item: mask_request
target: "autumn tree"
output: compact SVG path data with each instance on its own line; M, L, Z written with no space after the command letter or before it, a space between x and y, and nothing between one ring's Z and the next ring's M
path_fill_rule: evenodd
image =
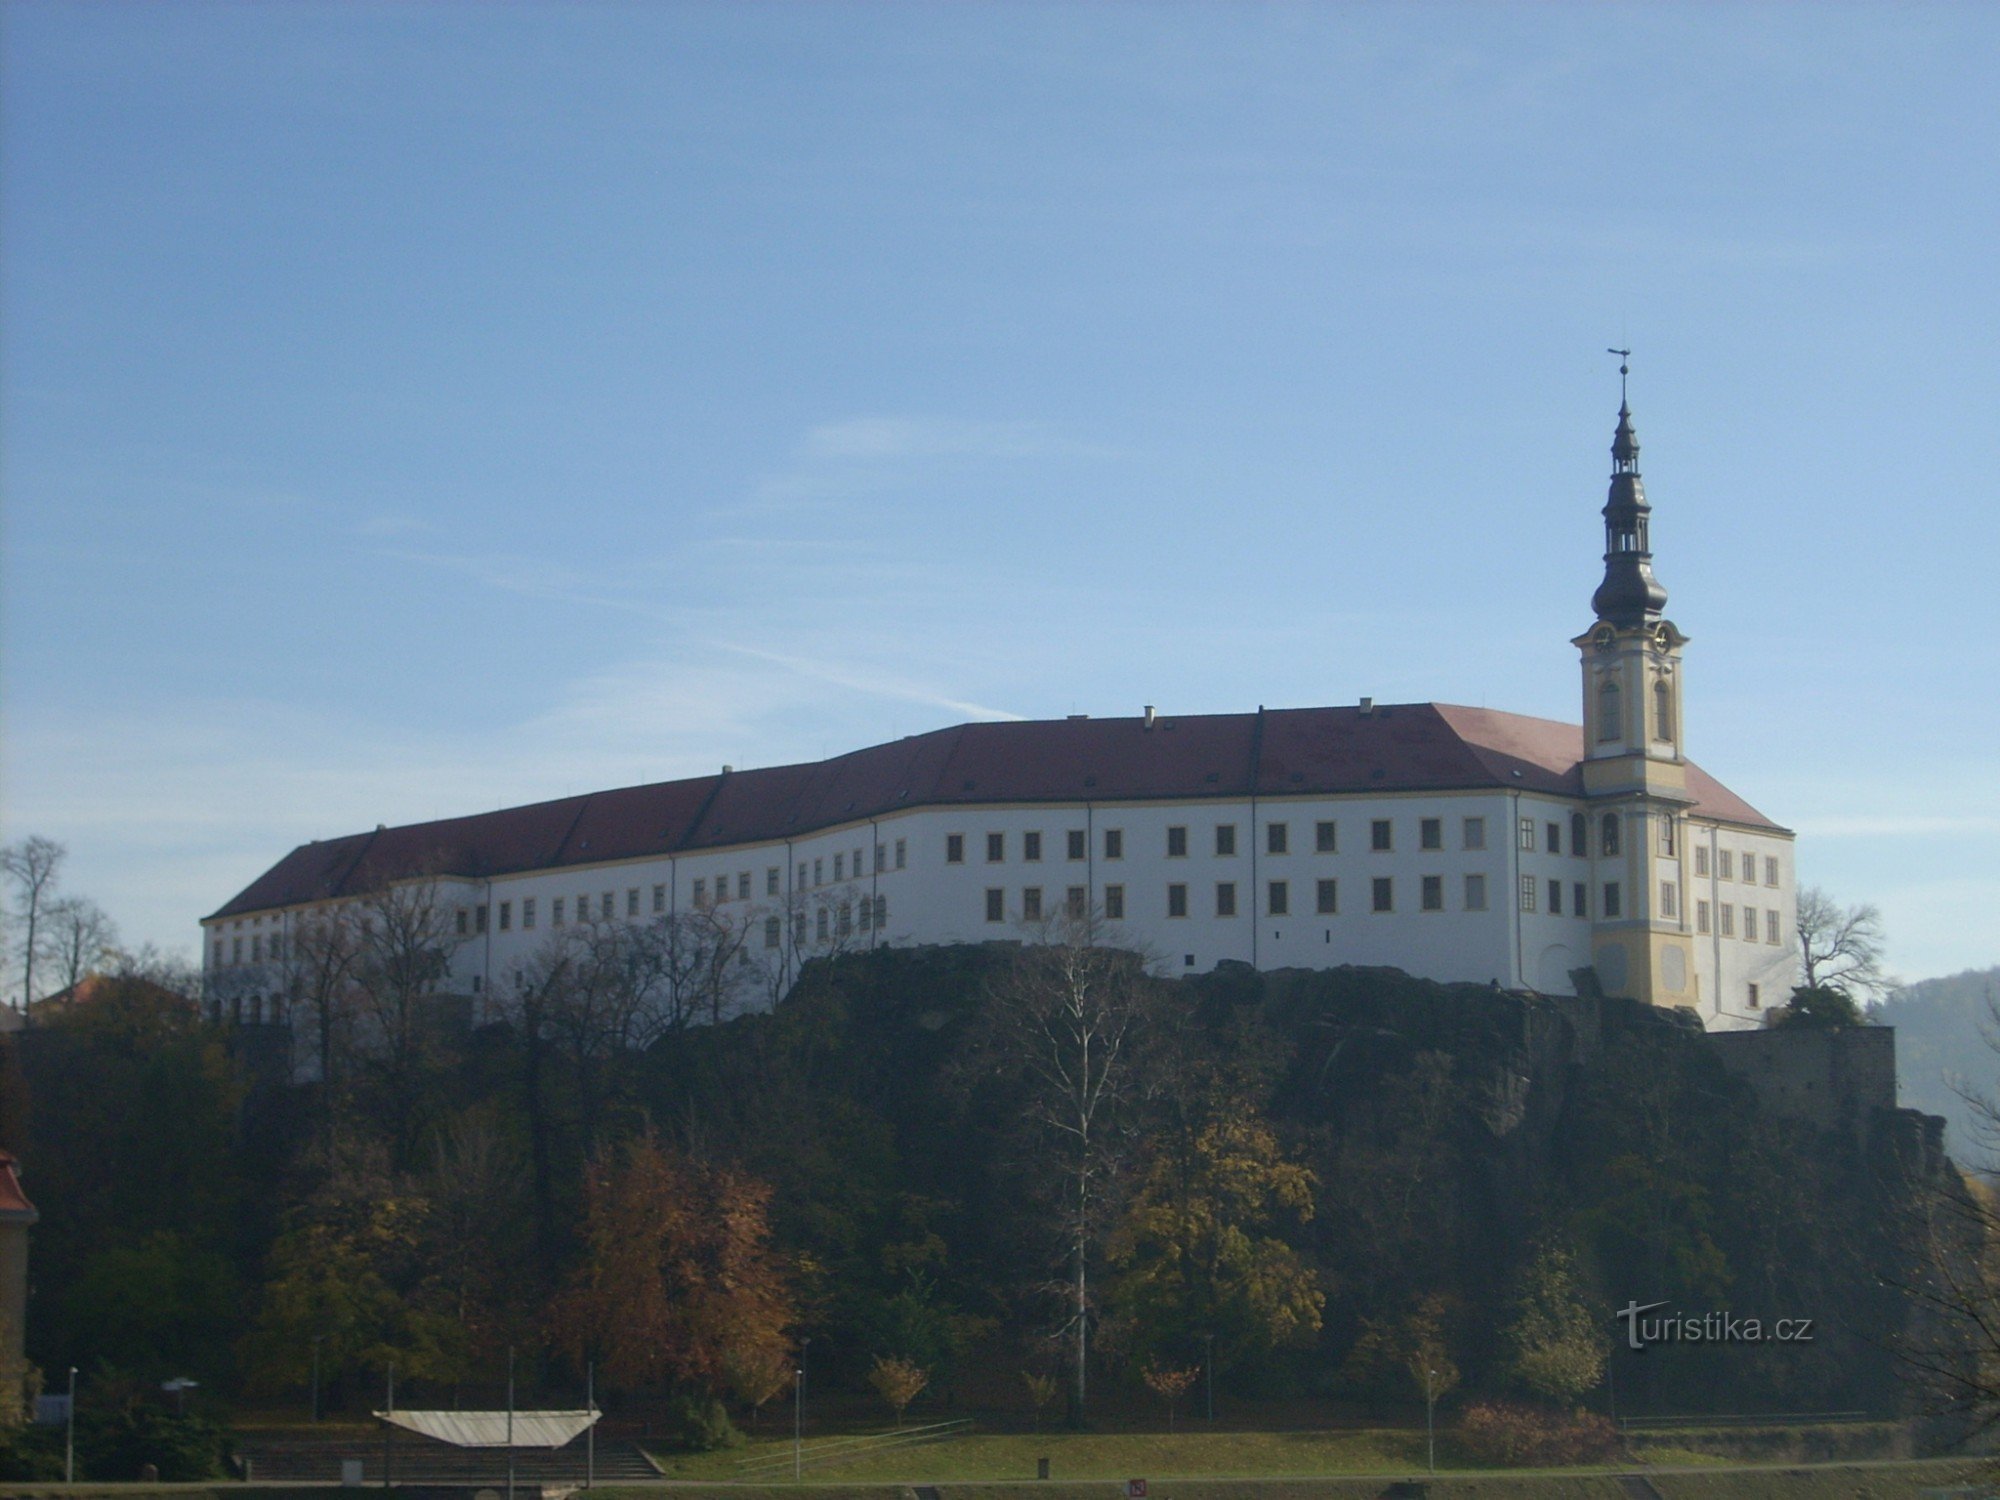
M1157 1353L1212 1337L1221 1347L1225 1366L1311 1343L1320 1329L1325 1300L1314 1273L1284 1236L1313 1217L1315 1178L1307 1168L1286 1158L1270 1128L1252 1117L1213 1119L1184 1150L1158 1149L1109 1245L1109 1260L1118 1270L1110 1298L1138 1347Z
M1585 1296L1573 1256L1561 1246L1548 1243L1536 1252L1522 1274L1509 1323L1502 1331L1511 1379L1527 1390L1557 1404L1572 1405L1602 1380L1610 1343L1604 1327Z
M869 1384L894 1412L898 1428L902 1425L905 1409L929 1383L929 1372L908 1359L893 1356L876 1356L868 1376Z
M1345 1378L1360 1386L1394 1390L1398 1395L1435 1401L1457 1387L1462 1375L1451 1348L1452 1299L1442 1291L1425 1294L1398 1316L1362 1320L1362 1331L1351 1350L1344 1369Z
M1192 1388L1200 1373L1198 1366L1176 1367L1148 1363L1142 1370L1142 1379L1146 1386L1167 1403L1170 1434L1174 1429L1175 1405Z
M647 1133L603 1155L590 1167L585 1186L584 1248L579 1265L551 1312L557 1339L580 1360L595 1357L611 1377L631 1385L658 1385L710 1395L728 1385L731 1371L786 1353L793 1312L784 1269L770 1244L769 1188L733 1169L694 1161Z
M1141 1036L1155 997L1138 954L1093 944L1090 924L1078 920L1043 943L1029 945L988 985L987 1008L996 1066L1024 1084L1025 1120L1038 1139L1050 1180L1059 1190L1054 1213L1065 1257L1067 1315L1061 1333L1070 1355L1070 1417L1082 1421L1087 1395L1092 1272L1114 1203L1111 1192L1128 1146L1126 1133L1139 1083L1138 1054Z

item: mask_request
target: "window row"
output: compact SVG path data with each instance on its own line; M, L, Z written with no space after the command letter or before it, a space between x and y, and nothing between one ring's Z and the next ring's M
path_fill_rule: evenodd
M1020 888L1018 906L1010 912L1006 888L990 887L983 892L985 921L993 923L1042 921L1056 914L1052 897L1041 887ZM1206 914L1225 919L1244 915L1247 905L1239 882L1221 880L1205 890ZM1262 883L1263 914L1278 917L1294 915L1293 881L1278 879ZM1309 881L1312 914L1326 916L1341 913L1340 881L1332 877ZM1399 909L1395 877L1375 877L1367 881L1367 910L1387 914ZM1424 875L1417 880L1417 909L1428 912L1445 911L1447 879L1442 875ZM1165 887L1165 915L1173 920L1193 916L1194 887L1184 882L1168 882ZM1459 891L1463 911L1487 910L1487 876L1475 873L1461 876ZM1126 886L1112 883L1101 888L1102 916L1113 921L1126 918ZM1083 917L1089 910L1088 888L1073 884L1062 893L1062 912L1069 917ZM1561 911L1560 891L1552 898L1554 910ZM1583 902L1583 886L1578 885L1576 901Z
M1754 942L1761 940L1768 945L1779 945L1783 940L1782 912L1775 908L1762 909L1760 925L1759 909L1745 904L1741 909L1740 935L1743 941ZM1713 909L1713 927L1710 902L1704 900L1696 902L1696 931L1705 935L1713 931L1723 937L1734 938L1739 936L1737 909L1732 903L1719 903Z
M1216 858L1236 857L1241 847L1238 823L1221 823L1210 826L1208 846ZM1425 817L1417 820L1417 848L1426 851L1442 851L1446 846L1444 817ZM1276 821L1264 824L1264 853L1272 855L1289 855L1293 847L1290 822ZM1486 818L1473 816L1458 819L1458 847L1467 850L1486 849ZM1338 820L1317 820L1312 823L1312 849L1317 854L1339 853ZM1396 847L1394 819L1369 819L1368 847L1371 852L1393 852ZM1191 825L1169 825L1164 832L1164 855L1169 858L1185 858L1191 854ZM1041 831L1030 830L1019 833L1019 860L1034 864L1044 859L1044 837ZM1008 862L1010 836L1004 832L984 833L984 862L992 864ZM1101 829L1101 858L1112 861L1126 857L1125 831L1121 828ZM1072 862L1089 858L1089 832L1074 828L1063 833L1065 857ZM955 832L945 835L945 862L952 865L967 862L967 834ZM1549 824L1552 849L1560 844L1558 825Z
M1716 877L1723 880L1739 879L1736 871L1740 867L1740 882L1747 884L1756 884L1760 856L1750 851L1741 851L1739 867L1737 851L1717 849L1714 854L1714 868ZM1776 888L1780 883L1779 859L1765 854L1762 858L1763 885ZM1695 874L1705 878L1711 874L1710 849L1704 845L1695 848Z

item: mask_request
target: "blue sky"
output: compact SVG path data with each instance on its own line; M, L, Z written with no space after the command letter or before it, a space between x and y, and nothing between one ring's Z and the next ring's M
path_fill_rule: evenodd
M814 757L972 717L1438 699L1573 719L1618 388L1607 345L1628 343L1659 570L1689 646L1688 735L1695 758L1799 835L1803 879L1884 908L1897 970L1912 978L2000 961L2000 648L1995 641L2000 182L2000 12L1986 6L1308 5L100 5L15 0L0 11L1 831L69 844L68 887L98 896L130 935L193 951L193 923L302 839L632 782Z

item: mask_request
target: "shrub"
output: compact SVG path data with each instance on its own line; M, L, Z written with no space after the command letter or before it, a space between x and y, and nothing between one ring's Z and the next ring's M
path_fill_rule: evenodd
M668 1409L669 1428L679 1446L689 1452L705 1452L741 1446L745 1441L741 1432L734 1426L722 1401L713 1396L685 1396L675 1400Z
M1506 1402L1480 1402L1467 1407L1457 1427L1458 1441L1468 1457L1481 1464L1504 1467L1569 1465L1610 1461L1619 1456L1623 1445L1616 1427L1607 1417L1587 1412L1570 1413Z

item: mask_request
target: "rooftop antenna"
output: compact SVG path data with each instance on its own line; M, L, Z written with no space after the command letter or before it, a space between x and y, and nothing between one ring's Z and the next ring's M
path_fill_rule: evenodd
M1629 371L1629 360L1632 351L1628 349L1608 348L1606 352L1620 356L1621 362L1619 369L1621 380L1621 408L1626 404L1626 382Z

